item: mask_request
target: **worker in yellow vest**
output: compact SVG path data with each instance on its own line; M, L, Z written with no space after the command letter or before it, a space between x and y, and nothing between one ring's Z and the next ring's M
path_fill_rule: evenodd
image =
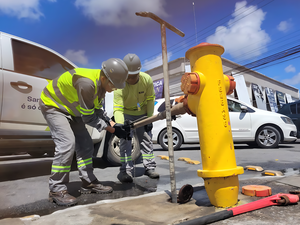
M116 124L107 117L102 109L100 104L106 93L117 89L121 89L125 87L125 81L128 76L128 69L125 63L120 59L116 58L112 58L102 63L102 69L95 69L75 68L62 74L62 75L52 81L46 86L41 94L40 108L42 113L48 124L55 144L55 153L50 176L49 183L50 192L49 195L49 200L63 206L69 206L77 204L77 199L68 193L66 185L69 181L69 175L74 152L76 152L77 165L79 172L79 176L82 181L82 186L80 190L82 194L93 193L109 193L113 191L112 187L102 185L95 176L93 172L92 156L94 151L94 146L91 138L85 126L86 124L96 128L99 132L105 130L116 135L120 138L125 138L127 133L121 124Z
M120 124L124 124L124 120L134 121L142 117L147 116L149 117L153 115L154 109L155 93L152 78L147 74L143 72L140 72L141 64L139 57L135 54L127 54L123 60L126 64L128 68L128 77L126 81L126 85L124 89L114 91L114 118L116 123ZM145 175L146 175L153 179L159 178L159 174L155 170L156 166L155 159L153 152L152 134L151 131L153 126L152 123L138 129L131 131L131 138L134 131L137 136L143 160L143 164L145 168ZM120 139L120 147L121 163L120 172L117 177L121 182L128 183L133 182L132 174L133 170L133 164L131 156L132 148L131 140L125 139Z

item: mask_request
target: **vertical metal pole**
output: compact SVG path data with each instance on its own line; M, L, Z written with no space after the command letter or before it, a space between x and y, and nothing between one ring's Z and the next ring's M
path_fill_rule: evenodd
M174 157L173 141L172 134L171 112L169 88L168 62L167 56L166 37L166 28L167 28L179 35L183 37L186 35L175 27L163 20L154 14L150 12L136 12L136 16L148 17L152 19L161 24L161 28L162 50L163 67L164 83L164 93L165 97L166 115L166 120L168 140L169 161L170 171L170 178L172 197L172 202L177 204L176 182L175 178Z
M163 68L164 84L164 94L165 98L166 116L166 124L167 128L168 144L169 159L170 175L171 191L172 197L172 203L177 203L176 182L175 175L174 154L173 143L172 132L171 111L170 101L169 86L168 62L167 54L166 37L166 30L165 25L163 22L161 25L161 29L162 51Z

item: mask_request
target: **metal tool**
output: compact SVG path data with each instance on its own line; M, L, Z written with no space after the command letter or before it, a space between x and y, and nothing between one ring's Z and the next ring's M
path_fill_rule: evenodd
M299 195L281 193L262 199L246 204L232 208L222 211L205 216L181 223L181 225L202 225L211 223L215 222L232 217L237 215L255 210L266 207L271 206L277 205L280 206L284 206L297 203L299 200Z

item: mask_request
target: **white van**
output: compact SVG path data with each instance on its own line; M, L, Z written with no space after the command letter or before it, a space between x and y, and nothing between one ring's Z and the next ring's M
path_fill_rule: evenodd
M40 111L38 102L42 91L49 81L67 71L77 67L77 66L58 53L44 46L15 36L0 32L0 154L8 154L20 152L26 152L35 157L41 156L46 153L53 154L54 150L54 146L48 126ZM113 165L120 165L120 161L118 139L113 135L104 131L100 133L92 127L87 127L95 144L95 155L101 157L109 162ZM106 107L105 108L109 116L112 116L113 107L112 103L113 93L108 93L105 100ZM133 155L133 160L139 157L140 153L138 145L134 144Z

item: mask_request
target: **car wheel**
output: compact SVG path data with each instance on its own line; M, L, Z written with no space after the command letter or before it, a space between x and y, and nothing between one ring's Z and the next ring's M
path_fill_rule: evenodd
M183 139L182 134L178 130L173 128L172 130L173 144L173 149L176 150L180 148L183 142ZM159 143L164 150L168 150L168 142L167 129L165 129L160 133L159 138Z
M109 138L108 144L107 159L110 164L114 166L119 166L121 165L120 154L120 139L114 135L111 135L110 140ZM138 140L135 134L132 139L132 161L136 161L141 155L139 144L137 141Z
M279 143L281 138L280 133L275 127L269 126L262 126L258 131L256 136L256 140L255 140L258 146L262 148L274 148L278 147Z

